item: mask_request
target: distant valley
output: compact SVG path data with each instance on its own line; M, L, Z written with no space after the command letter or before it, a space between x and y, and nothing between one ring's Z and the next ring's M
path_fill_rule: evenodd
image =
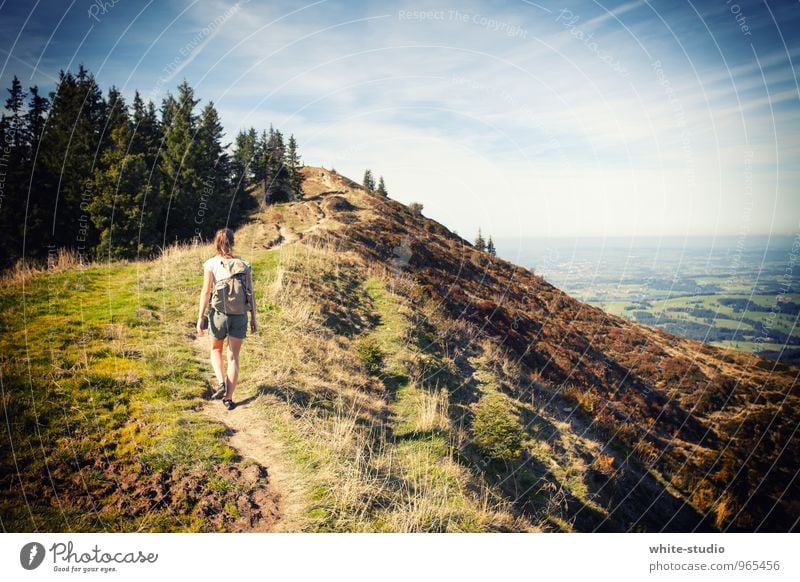
M718 346L732 348L793 364L800 363L800 330L797 325L800 303L796 276L792 276L793 236L724 236L720 237L610 238L497 238L498 255L532 269L550 282L575 297L611 313L685 337Z

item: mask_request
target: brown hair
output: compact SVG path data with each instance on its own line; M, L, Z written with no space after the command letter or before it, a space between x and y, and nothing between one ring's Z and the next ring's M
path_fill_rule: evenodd
M229 228L223 228L216 231L214 242L217 253L222 256L232 256L232 254L234 243L234 232Z

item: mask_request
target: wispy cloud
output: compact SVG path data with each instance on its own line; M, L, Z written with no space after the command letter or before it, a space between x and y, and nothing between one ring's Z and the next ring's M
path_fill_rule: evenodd
M745 38L727 7L699 15L687 7L640 1L600 3L447 1L431 4L415 1L351 3L320 0L313 2L241 2L241 6L221 0L186 0L147 14L108 58L106 80L125 73L125 91L152 86L170 59L201 34L173 72L173 83L185 76L204 100L215 100L230 139L239 128L274 124L298 136L306 162L330 165L356 178L368 167L385 176L394 197L423 201L429 214L466 233L489 219L496 235L544 229L568 234L709 232L734 229L743 214L743 171L752 176L757 205L751 230L794 228L800 205L796 195L800 165L800 122L796 77L788 59L800 60L797 37L782 29L790 49L787 54L758 4L740 3L764 34ZM109 49L130 17L121 2L103 23L85 50ZM202 35L209 23L227 13L223 24ZM563 8L572 14L570 26L564 23Z

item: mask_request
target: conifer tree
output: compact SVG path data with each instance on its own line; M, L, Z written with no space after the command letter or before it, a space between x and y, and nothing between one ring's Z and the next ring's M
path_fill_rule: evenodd
M37 165L41 164L37 186L37 202L45 219L40 232L28 232L27 236L38 245L38 253L31 247L31 254L44 255L48 245L75 249L82 258L88 259L99 237L87 209L93 197L93 175L102 142L107 106L93 76L81 65L76 75L61 72L57 89L51 96L51 108L42 140Z
M258 143L258 137L255 128L251 128L246 131L240 131L235 138L235 147L232 158L231 167L234 185L245 190L253 183L253 173Z
M235 149L229 154L218 113L211 102L198 115L194 112L199 101L186 81L180 84L176 95L168 94L161 104L160 119L155 105L136 92L129 108L118 90L112 86L105 99L94 78L82 65L76 74L61 71L56 90L47 98L40 95L37 87L31 87L29 103L18 78L14 78L0 121L0 170L5 176L0 204L0 250L4 267L20 256L45 257L52 246L75 249L84 259L144 256L174 241L186 241L198 234L205 237L221 225L237 226L257 203L244 189L260 179L276 201L302 197L301 158L293 135L285 145L280 131L272 128L259 138L254 128L237 136Z
M130 147L130 154L142 154L147 171L145 188L142 192L141 205L138 212L140 218L137 236L142 252L149 252L155 249L161 242L163 234L163 224L159 223L166 210L166 201L162 196L162 177L159 151L162 144L163 134L162 127L153 101L144 102L137 91L134 96L132 107L132 133Z
M39 187L41 183L42 167L40 160L40 150L46 126L47 116L50 107L50 103L47 97L40 95L37 85L29 89L30 94L28 109L25 115L24 122L27 144L19 174L13 181L17 186L19 194L15 197L14 206L18 210L12 211L14 216L24 217L25 225L19 224L16 230L18 234L16 247L21 249L22 234L42 233L45 217L41 198L43 194ZM36 238L29 236L30 243L36 244ZM35 249L31 254L35 255L39 254Z
M0 249L5 262L22 256L22 237L25 215L25 205L23 199L27 197L27 175L29 171L29 154L27 150L27 142L24 106L25 94L18 78L14 76L11 87L8 91L9 96L5 103L6 112L0 119L0 174L3 179L0 202ZM9 266L10 262L1 266Z
M366 169L363 180L363 185L368 191L372 192L375 188L375 183L373 175L370 169Z
M88 208L100 236L96 249L97 258L111 260L125 258L136 258L142 255L147 255L153 250L152 241L140 240L140 224L152 224L156 218L151 207L144 204L151 187L148 180L149 171L145 153L132 151L131 146L135 129L123 99L113 88L109 93L108 104L110 111L106 131L108 139L100 155L100 166L94 170L94 193Z
M210 238L219 227L226 226L232 222L232 215L239 213L235 205L236 198L231 190L229 157L222 144L223 132L218 113L210 101L202 110L195 140L199 148L198 163L198 174L201 179L201 183L195 219L195 233L206 239Z
M264 199L266 203L279 202L289 200L290 192L289 173L285 165L285 159L286 153L282 133L271 126L268 133L264 132L258 146L258 166L254 176L258 182L263 183Z
M474 245L478 250L482 251L486 250L486 244L485 240L482 235L481 229L479 227L478 233L474 241Z
M2 146L11 148L14 152L14 156L23 156L24 147L26 143L25 128L24 120L25 116L25 105L26 93L22 90L22 85L17 76L13 76L12 85L8 90L9 96L5 103L5 108L8 113L2 116L2 126L4 133L4 140Z
M189 240L195 234L194 230L203 184L203 177L200 172L200 148L195 139L198 121L194 111L198 101L194 96L194 90L184 81L179 85L177 99L170 95L165 99L162 107L164 132L163 145L160 151L162 176L161 195L166 202L166 210L163 227L162 247L177 240Z
M154 104L150 100L146 105L137 90L134 96L132 108L133 135L131 141L131 150L135 153L144 153L149 168L158 161L158 152L162 136L162 130Z
M252 168L252 178L254 183L263 186L265 198L266 196L266 185L268 148L269 138L266 130L262 130L260 135L256 142L254 150Z
M496 256L496 249L492 239L491 235L490 235L486 244L486 251L492 256Z
M279 130L271 128L271 133L269 141L267 145L267 180L268 202L284 202L290 200L291 190L289 176L289 172L285 164L286 152L282 134Z
M45 129L46 117L50 104L47 98L40 95L37 85L30 88L30 97L27 111L24 120L28 142L28 151L26 157L31 163L36 156Z
M381 196L388 197L388 193L386 189L384 180L383 176L380 176L378 184L377 189L378 194L383 195Z
M289 177L289 183L291 195L291 199L296 200L302 198L303 194L302 186L303 176L299 170L300 166L300 157L297 150L297 144L293 134L289 138L286 156L286 165L288 169Z
M113 129L130 123L130 118L127 106L118 89L113 85L109 90L106 98L105 105L104 125L101 135L101 139L96 156L99 156L103 149L114 142L111 136Z

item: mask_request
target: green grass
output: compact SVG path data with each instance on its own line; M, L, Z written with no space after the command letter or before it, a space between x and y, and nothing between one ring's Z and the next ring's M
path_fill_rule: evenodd
M708 343L729 347L748 352L770 349L775 344L759 344L747 340L761 334L753 322L769 323L772 330L796 336L800 335L800 331L795 324L795 317L791 315L761 311L736 311L730 306L719 303L722 298L744 299L768 309L774 307L776 299L774 295L753 295L731 291L712 295L701 295L695 296L685 295L667 298L651 299L649 306L627 301L591 301L592 304L612 314L632 319L636 311L644 311L659 319L660 323L685 321L707 326L713 321L713 327L720 328L738 329L740 333L746 334L744 339L736 342L726 341L713 341ZM717 314L710 322L707 317L693 315L684 309L698 309L709 310ZM791 294L787 296L794 302L800 301L800 294Z
M23 283L14 281L0 293L0 321L5 332L1 341L4 399L17 464L6 454L1 461L4 475L16 474L15 466L22 468L16 484L10 482L0 497L5 529L105 529L117 531L141 527L141 521L110 509L118 494L115 486L103 487L89 480L91 497L79 494L61 500L60 519L54 518L53 506L37 493L42 487L67 492L76 478L118 470L129 473L167 471L175 467L211 469L234 460L234 451L224 443L222 426L200 418L195 409L204 390L207 373L198 366L184 334L191 329L201 278L199 264L190 263L164 272L157 263L125 263L37 274ZM166 507L154 508L147 517L155 527L170 530L189 528L189 522ZM29 493L30 514L19 511L19 479ZM89 509L107 507L102 519L88 520L80 516ZM52 476L53 483L41 480L43 472ZM24 296L24 307L15 307ZM195 521L191 527L204 527Z
M397 297L392 295L385 287L383 282L376 278L369 278L363 284L363 290L372 302L371 307L377 314L379 318L378 323L371 332L371 336L377 340L384 352L395 355L403 349L403 339L409 326L408 320L403 314L403 306Z
M624 308L632 303L625 301L599 301L601 302L592 301L591 304L611 314L621 316L625 316L626 313Z
M404 367L411 353L411 326L405 301L390 292L382 280L370 277L354 285L345 269L336 278L320 271L310 275L309 289L314 289L314 280L321 279L335 286L339 302L359 306L370 326L349 341L352 347L366 340L379 347L384 357L380 370L372 370L372 382L385 383L388 400L388 431L378 430L376 418L364 423L363 415L342 396L329 395L322 399L294 401L270 394L262 401L265 424L272 435L284 445L298 481L305 483L309 501L304 508L303 531L482 531L494 529L497 516L490 508L492 504L476 497L481 484L457 461L447 412L447 395L445 391L414 385ZM354 352L341 357L357 358Z

